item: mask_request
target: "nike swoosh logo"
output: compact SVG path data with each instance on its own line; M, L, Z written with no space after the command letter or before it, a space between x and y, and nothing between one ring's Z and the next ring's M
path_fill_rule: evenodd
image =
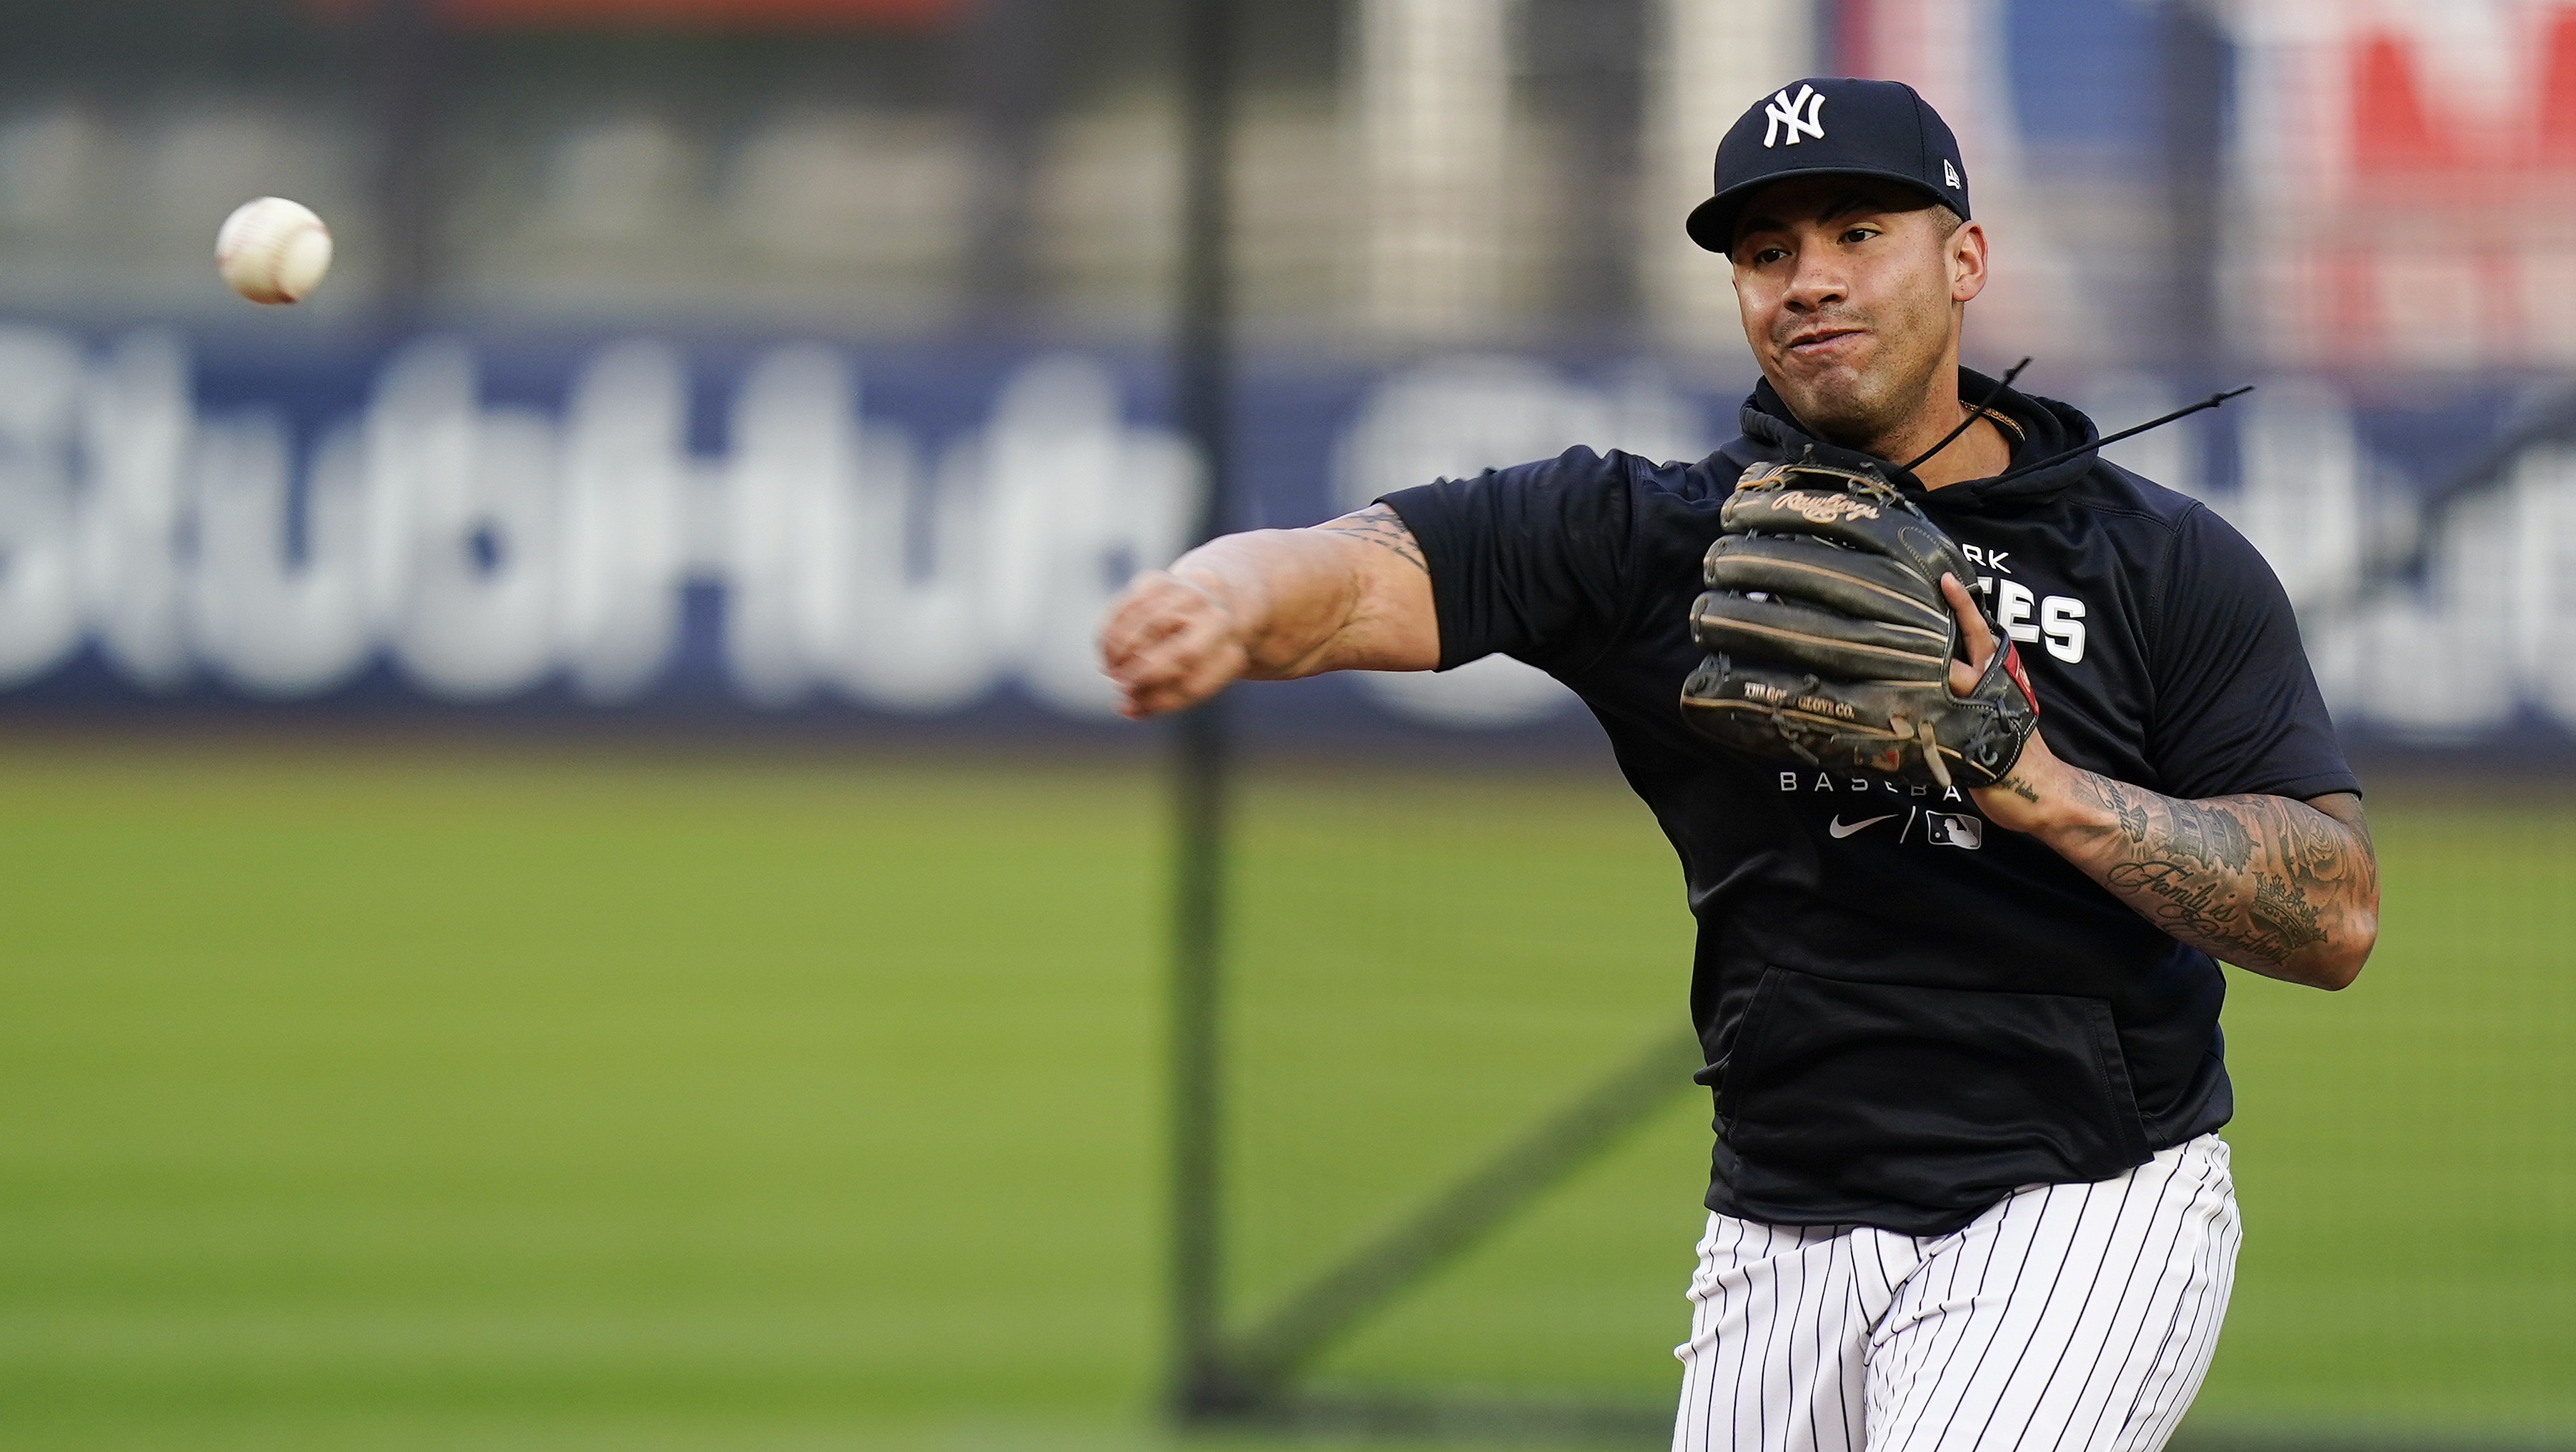
M1846 825L1837 814L1829 826L1829 835L1836 840L1846 838L1875 824L1893 819L1895 814L1890 814L1868 818Z

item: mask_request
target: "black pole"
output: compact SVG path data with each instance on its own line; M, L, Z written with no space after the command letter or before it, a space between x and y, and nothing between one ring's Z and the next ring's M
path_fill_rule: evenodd
M446 38L430 0L378 0L368 13L381 148L375 183L382 266L376 305L379 327L396 336L414 328L438 273L442 180L438 139L449 61Z
M1030 328L1038 290L1033 268L1034 204L1047 126L1058 105L1066 71L1062 56L1067 27L1064 0L982 0L972 25L965 28L964 90L973 114L976 143L963 276L967 321L985 334L1022 335Z
M2168 0L2159 15L2166 209L2168 223L2166 283L2157 311L2163 327L2159 360L2198 384L2220 360L2223 342L2221 205L2226 161L2225 118L2232 86L2230 44L2217 19L2192 0Z
M376 223L385 231L379 242L381 273L376 288L376 324L390 336L412 331L438 277L438 229L443 178L437 137L448 79L448 42L430 0L377 0L368 10L368 45L376 79L376 119L381 147L376 165Z
M1175 858L1171 1012L1172 1411L1183 1422L1244 1410L1222 1355L1219 1012L1229 743L1222 696L1181 715L1174 732ZM1184 179L1175 354L1177 414L1205 469L1202 504L1192 535L1202 541L1223 532L1234 516L1231 476L1232 310L1229 232L1235 0L1177 0Z
M1569 230L1558 266L1553 311L1561 335L1583 347L1627 347L1640 316L1636 207L1643 97L1642 58L1648 53L1648 8L1644 0L1535 0L1525 10L1526 51L1548 110L1558 119L1571 161L1563 180L1565 214L1587 218L1586 224Z

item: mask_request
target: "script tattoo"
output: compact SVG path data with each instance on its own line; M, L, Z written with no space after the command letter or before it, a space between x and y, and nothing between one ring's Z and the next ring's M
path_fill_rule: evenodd
M2158 861L2116 863L2109 873L2108 884L2138 904L2141 895L2155 900L2145 915L2169 929L2180 929L2202 938L2228 938L2226 887L2182 863Z
M1341 516L1317 526L1318 530L1351 536L1390 551L1428 573L1427 561L1415 537L1399 515L1387 504L1374 504L1365 509Z
M2301 802L2271 796L2241 796L2200 801L2178 800L2091 773L2077 774L2080 791L2112 817L2112 825L2095 828L2091 853L2101 868L2101 880L2149 920L2214 955L2260 970L2282 967L2306 950L2330 941L2350 910L2376 908L2376 871L2366 831Z

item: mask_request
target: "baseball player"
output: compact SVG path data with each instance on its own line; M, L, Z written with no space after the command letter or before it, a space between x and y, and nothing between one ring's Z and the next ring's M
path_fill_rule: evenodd
M1137 718L1192 705L1234 680L1453 667L1499 651L1547 670L1583 698L1680 855L1699 932L1691 992L1717 1128L1675 1450L2156 1449L2172 1432L2204 1376L2228 1297L2239 1224L2220 1129L2233 1108L2218 1023L2225 962L2333 990L2354 980L2376 938L2376 871L2354 777L2339 751L2281 587L2243 537L2194 501L2101 460L2086 416L1959 368L1962 311L1988 281L1988 246L1950 128L1912 90L1896 83L1812 77L1754 104L1726 135L1689 235L1729 264L1760 379L1732 443L1687 465L1590 451L1405 490L1319 527L1228 535L1132 582L1101 626L1103 664ZM1803 660L1879 656L1936 680L1847 680Z

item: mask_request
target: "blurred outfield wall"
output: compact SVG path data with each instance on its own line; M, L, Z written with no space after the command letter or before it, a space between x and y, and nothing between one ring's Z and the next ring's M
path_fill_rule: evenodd
M1201 480L1195 459L1158 419L1163 382L1147 354L1060 348L1002 357L920 346L872 349L802 341L697 348L646 336L565 345L432 336L380 351L261 356L196 345L166 328L87 337L24 323L0 331L0 540L0 686L34 700L99 702L212 692L266 700L500 702L534 697L602 710L730 703L751 711L825 699L870 712L937 718L1013 698L1065 719L1107 717L1110 697L1091 664L1089 625L1128 572L1178 552ZM1572 367L1494 351L1429 358L1387 371L1293 365L1255 374L1246 401L1252 524L1309 523L1411 482L1605 440L1660 458L1695 457L1720 441L1735 393L1686 384L1653 363ZM2425 585L2311 626L2318 659L2346 725L2366 736L2410 740L2576 729L2576 453L2553 447L2523 457L2504 488L2449 527ZM2258 541L2303 600L2344 600L2373 529L2457 461L2458 442L2502 427L2515 401L2489 392L2371 408L2324 379L2273 375L2244 408L2120 450L2125 461L2208 500ZM1391 725L1496 731L1542 724L1573 702L1536 672L1494 661L1440 678L1376 677L1303 697L1291 713L1349 707ZM2114 426L2171 404L2151 374L2090 379L2076 396ZM2004 575L1997 608L2032 644L2082 649Z
M28 701L439 701L755 712L805 702L888 716L1056 721L1102 715L1086 634L1120 578L1180 548L1200 470L1164 424L1176 161L1164 9L1136 0L637 6L144 0L93 16L9 0L17 46L0 67L0 690ZM2080 403L2114 429L2223 384L2258 382L2251 401L2115 449L2112 457L2206 499L2258 541L2303 603L2327 690L2355 737L2442 747L2576 730L2576 453L2546 438L2498 465L2498 487L2443 522L2427 574L2349 606L2367 562L2416 536L2423 499L2510 430L2561 405L2576 350L2576 4L2371 0L1303 0L1250 8L1238 171L1246 524L1305 524L1404 485L1589 444L1688 458L1723 440L1750 377L1721 263L1679 235L1718 131L1772 82L1823 69L1907 78L1958 124L1998 280L1971 310L1972 362L2037 355L2024 386ZM1271 693L1273 725L1565 733L1571 699L1530 671L1491 661L1444 678L1320 683ZM310 200L340 227L343 268L309 309L257 314L222 292L204 254L225 209L263 190ZM2044 622L2000 577L1997 605L2036 644Z

